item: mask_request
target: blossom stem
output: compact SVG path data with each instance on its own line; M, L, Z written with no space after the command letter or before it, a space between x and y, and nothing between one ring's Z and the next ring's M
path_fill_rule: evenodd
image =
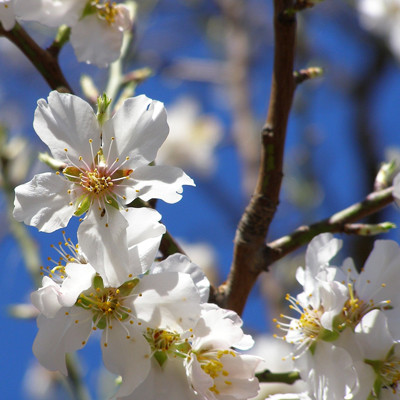
M59 65L57 58L50 52L41 48L17 22L11 31L6 31L0 24L0 36L6 37L18 47L31 62L46 81L52 89L69 93L74 93L64 76Z
M68 372L68 376L67 379L74 398L76 400L90 400L90 396L88 391L86 387L84 386L83 381L81 374L80 368L78 368L78 362L73 354L66 354L66 364Z
M256 374L257 379L258 378L259 382L270 383L275 383L279 382L281 383L292 384L301 379L300 374L299 372L295 371L288 372L282 373L272 373L269 369L264 371Z

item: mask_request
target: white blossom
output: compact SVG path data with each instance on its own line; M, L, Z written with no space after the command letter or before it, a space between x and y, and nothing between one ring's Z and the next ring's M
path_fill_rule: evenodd
M201 174L206 176L212 172L216 164L215 155L215 149L222 137L222 128L219 122L213 117L200 114L200 109L199 105L194 99L188 98L182 98L168 108L168 116L170 127L170 132L169 139L157 155L157 162L168 165L176 165Z
M300 267L297 271L296 277L304 290L295 299L287 294L286 299L291 303L290 308L300 314L299 318L284 315L280 317L287 319L290 323L279 322L274 319L278 327L286 331L285 340L295 345L294 357L299 357L318 341L325 340L333 340L338 334L334 325L335 318L342 313L343 306L348 298L348 289L344 284L335 280L338 269L330 265L329 261L336 255L341 246L341 242L334 238L329 234L325 234L315 237L309 244L306 254L306 264L305 268Z
M213 400L221 400L248 399L255 396L259 390L259 383L255 375L255 371L261 359L255 356L239 353L234 349L247 350L253 345L253 340L249 335L245 335L241 329L242 321L236 313L210 305L205 305L200 319L194 328L191 343L190 357L185 359L185 364L189 381L194 390L202 399Z
M82 348L86 343L92 331L102 330L102 346L103 358L106 368L122 377L122 383L118 389L117 396L128 396L146 377L150 369L151 348L144 335L151 326L162 326L169 331L180 329L185 330L194 324L200 313L200 296L189 274L171 271L145 275L140 277L128 276L126 281L118 287L105 286L101 277L90 264L82 264L70 262L64 267L57 269L59 279L44 276L43 287L32 294L32 301L41 313L37 321L39 330L33 346L34 353L42 365L51 370L57 370L66 374L65 354Z
M167 137L168 129L165 110L162 103L151 100L144 96L127 99L113 117L101 125L89 104L78 97L53 91L49 94L48 103L43 99L39 100L35 114L34 127L38 135L49 147L54 158L64 163L65 167L62 172L38 174L29 182L16 188L14 217L45 232L50 232L67 225L72 215L85 217L78 230L78 240L87 255L91 254L93 265L109 265L115 269L127 270L127 248L126 229L129 223L125 206L138 197L146 201L152 198L159 198L170 203L180 201L183 184L193 185L193 182L180 168L148 165L155 159L158 149ZM109 281L108 284L119 285L118 281ZM103 278L108 279L107 273Z
M119 58L123 39L123 32L131 29L133 21L128 9L125 5L105 0L55 0L41 0L40 5L35 11L24 15L21 19L37 21L47 26L54 27L58 27L64 24L71 27L71 34L70 39L76 55L79 61L95 64L100 67L105 67L112 62Z
M364 315L374 309L395 309L392 311L398 313L400 304L400 293L398 289L398 284L400 277L400 248L396 242L389 240L379 240L374 242L374 247L363 267L359 274L354 265L353 260L349 258L345 260L342 267L343 275L343 282L345 282L349 290L349 298L344 307L344 323L349 324L355 327Z
M357 0L356 5L360 15L361 24L367 29L387 40L389 47L398 60L400 57L400 0Z
M30 15L39 5L40 0L28 0L30 1L22 0L0 0L0 23L6 31L13 29L17 19Z

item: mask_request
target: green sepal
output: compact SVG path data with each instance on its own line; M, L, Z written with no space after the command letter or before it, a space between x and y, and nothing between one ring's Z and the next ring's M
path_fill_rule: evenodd
M106 196L106 202L109 206L113 207L118 210L119 210L119 205L115 198L114 197L109 195L110 196Z
M82 19L87 16L90 15L94 14L96 11L96 6L95 8L92 4L92 1L88 1L84 9L80 18L81 19Z
M75 180L80 178L81 170L78 168L73 166L69 166L65 168L64 167L63 173L67 179L73 182L75 182L77 181Z
M139 278L135 278L133 279L128 281L123 284L118 288L120 292L120 295L124 296L128 296L139 282L140 280Z
M93 285L95 289L98 289L103 290L104 288L104 283L102 277L100 275L96 274L93 280Z
M107 325L107 322L105 317L103 316L98 322L96 326L97 326L98 329L105 329ZM96 321L97 316L96 316L93 317L93 322L97 322Z
M316 344L318 343L314 342L310 345L309 349L312 355L314 355L316 350Z
M119 320L122 321L123 321L130 317L130 315L126 313L124 313L120 316Z
M100 164L106 164L106 160L104 156L104 154L102 148L100 148L97 152L95 156L94 163L97 167Z
M178 353L174 353L178 356L179 356L183 358L189 353L192 348L189 342L184 342L175 346L178 351ZM184 354L179 354L182 353Z
M91 202L91 201L90 197L86 195L83 195L79 197L77 203L78 205L74 213L75 216L80 216L86 212L87 212L90 206Z
M327 342L332 342L338 339L339 335L339 333L335 331L331 331L326 329L324 329L320 331L319 337L320 339Z
M375 373L379 375L380 371L382 368L384 364L384 362L380 360L376 360L364 359L364 362L372 367Z
M91 303L85 296L81 295L80 296L77 300L75 304L77 306L81 307L85 309L88 309Z
M162 367L165 362L166 362L168 358L164 351L157 351L154 353L154 357L161 367Z
M379 399L381 391L382 386L382 382L380 377L378 376L375 380L373 385L373 389L375 397L371 397L374 398Z

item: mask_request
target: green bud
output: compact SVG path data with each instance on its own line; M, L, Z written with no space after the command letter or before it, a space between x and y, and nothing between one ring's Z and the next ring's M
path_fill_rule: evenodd
M388 163L383 163L380 168L376 177L374 186L376 190L381 190L389 186L391 186L390 185L397 170L397 166L395 161L392 161Z
M112 100L108 98L106 94L104 92L103 95L98 97L97 102L97 108L98 106L97 114L97 118L100 125L103 125L104 123L108 118L108 108L111 103Z
M66 164L62 162L57 160L52 157L47 153L39 153L38 159L42 162L49 166L52 169L56 171L62 171L66 166Z

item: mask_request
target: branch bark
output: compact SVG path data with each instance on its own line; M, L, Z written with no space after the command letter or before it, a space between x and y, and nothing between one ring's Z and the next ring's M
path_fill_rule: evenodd
M293 77L296 25L295 16L284 12L293 6L293 0L274 0L274 27L275 35L274 68L267 119L262 134L262 148L261 161L256 188L250 201L239 223L235 238L234 255L233 262L227 282L221 287L217 300L220 305L233 310L241 314L249 294L262 268L264 244L269 227L277 208L282 178L283 155L286 135L286 128L293 97L295 85Z
M42 49L17 22L13 29L9 31L4 30L4 29L0 23L0 36L3 36L7 38L19 48L31 62L46 81L51 89L67 93L74 93L64 76L59 65L57 57L58 52L52 54L52 52Z

